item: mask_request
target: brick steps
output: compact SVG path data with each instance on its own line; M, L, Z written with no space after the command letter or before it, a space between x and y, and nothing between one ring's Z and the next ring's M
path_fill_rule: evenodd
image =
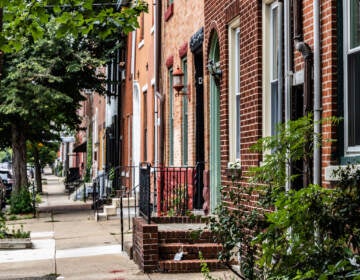
M159 261L159 272L174 273L195 272L200 272L201 270L201 263L203 262L207 263L207 265L210 270L225 269L225 266L220 262L216 259L207 259L201 260L197 259L197 260L193 259L195 260L183 260L179 261L169 260L163 260Z
M203 258L208 259L215 259L218 257L218 253L222 250L222 245L218 244L210 243L198 243L194 244L174 243L167 243L165 244L159 244L159 256L160 260L171 260L174 258L175 254L179 252L179 251L183 251L184 255L183 256L183 260L195 259L199 259L199 252L202 252Z
M175 230L168 229L166 230L162 230L158 232L159 244L159 263L158 268L160 272L167 273L174 273L197 272L201 272L201 263L206 262L210 270L224 269L224 265L217 259L219 253L222 249L222 245L214 243L213 241L212 233L208 230L204 230L200 231L195 229ZM181 260L174 260L175 254L182 251L183 253ZM201 252L204 260L200 260L199 252Z
M153 223L148 224L143 218L134 218L133 231L133 256L134 262L138 264L145 273L149 273L155 271L165 273L176 273L201 272L201 263L205 262L210 270L226 269L223 263L218 260L218 253L222 249L222 245L213 242L213 235L209 230L205 229L205 224L199 223L175 223L171 219L170 223ZM204 259L200 260L199 252L201 252ZM175 255L180 252L183 252L182 256ZM183 216L182 220L186 219Z
M213 243L212 239L213 240L211 231L207 230L203 230L202 232L189 230L165 230L163 231L159 231L159 242L162 243Z

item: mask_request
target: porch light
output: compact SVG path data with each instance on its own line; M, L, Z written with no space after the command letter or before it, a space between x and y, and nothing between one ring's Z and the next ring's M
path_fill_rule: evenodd
M219 82L222 75L222 72L220 66L220 62L214 62L214 60L213 59L209 59L208 62L207 67L210 74L214 78L216 82Z
M173 87L175 90L176 91L175 96L181 95L185 95L184 94L182 91L182 90L184 87L183 79L184 75L184 74L180 68L178 66L177 68L173 73Z

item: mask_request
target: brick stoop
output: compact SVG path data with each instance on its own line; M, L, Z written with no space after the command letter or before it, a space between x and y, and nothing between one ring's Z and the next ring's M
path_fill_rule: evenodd
M206 230L199 232L199 230L172 230L162 230L158 232L159 244L159 271L162 272L173 273L196 272L201 272L201 263L206 262L210 270L223 269L224 267L217 258L218 254L222 249L222 244L217 244L212 242L212 236L210 231ZM174 260L175 254L182 251L183 252L183 256L181 260ZM203 260L200 260L199 252L201 252L203 256Z
M204 259L217 259L219 253L222 249L222 245L218 244L210 243L198 243L194 244L174 243L168 243L164 244L159 244L159 254L160 260L170 260L174 258L175 254L181 251L183 252L183 260L199 259L199 252L201 252Z
M216 259L207 259L201 260L197 259L197 260L193 259L195 260L180 260L182 261L167 260L159 261L159 270L162 272L171 273L175 273L200 272L201 270L201 263L203 262L207 263L207 265L210 270L225 269L226 267L221 262Z
M186 219L181 218L182 223L178 224L172 219L163 223L154 223L148 224L143 218L134 218L133 222L133 254L134 260L144 272L152 272L156 271L168 273L176 273L197 272L201 272L201 263L205 262L210 270L223 269L227 268L217 258L218 254L222 249L222 245L214 243L212 234L209 230L205 229L205 224L194 223L193 219L190 223L186 223ZM177 252L183 252L181 260L173 260ZM200 260L199 251L203 256L203 260Z

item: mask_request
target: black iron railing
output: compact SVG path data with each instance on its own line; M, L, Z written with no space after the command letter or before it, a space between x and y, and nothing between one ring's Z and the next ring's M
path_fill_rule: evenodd
M183 167L163 167L161 168L157 167L153 168L154 175L154 185L156 184L158 188L158 207L157 211L158 215L172 215L179 216L187 214L188 211L194 209L195 195L197 192L195 182L196 176L196 171L195 167L185 166Z
M152 211L151 206L151 195L150 174L150 167L151 167L149 163L141 163L139 169L139 208L140 216L144 217L150 224L151 220L151 215Z

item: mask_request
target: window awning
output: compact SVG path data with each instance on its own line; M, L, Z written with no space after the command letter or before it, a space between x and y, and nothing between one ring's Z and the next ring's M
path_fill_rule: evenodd
M86 140L84 143L83 141L83 143L76 146L73 150L74 153L82 153L86 152L87 144Z

